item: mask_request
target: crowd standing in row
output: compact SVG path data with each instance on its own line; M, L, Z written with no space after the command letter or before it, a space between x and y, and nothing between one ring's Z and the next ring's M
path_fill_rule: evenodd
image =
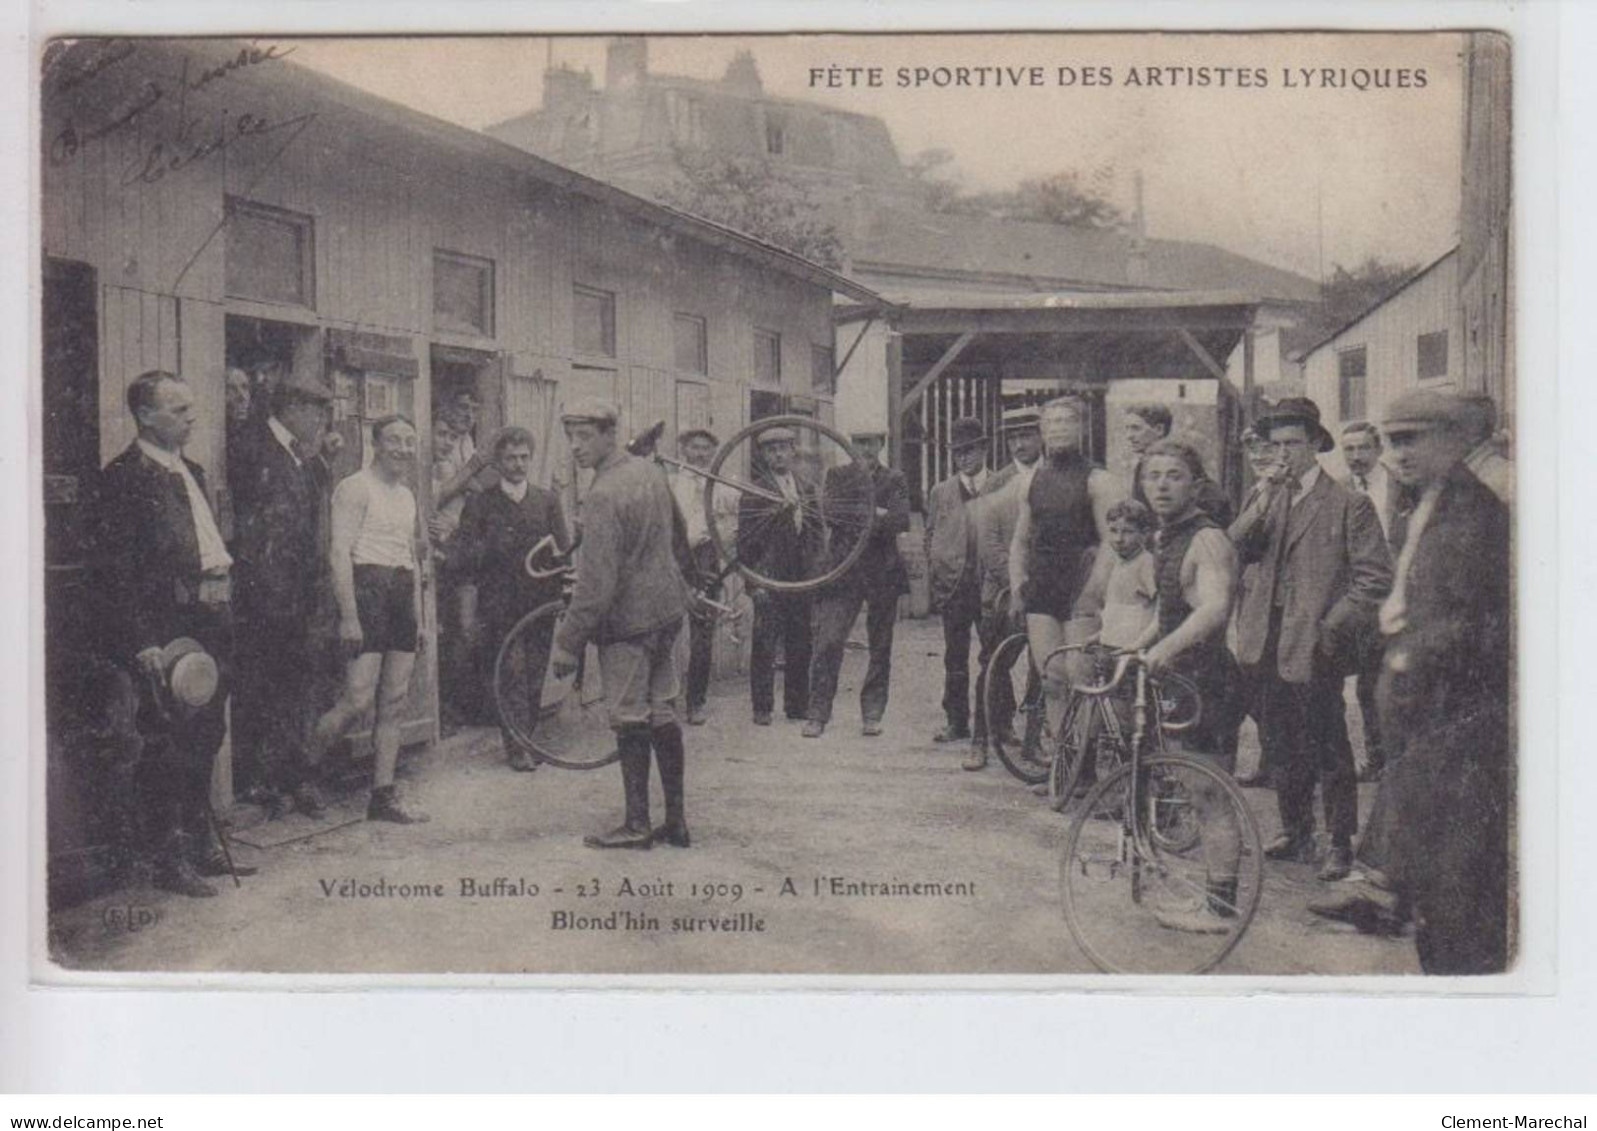
M1244 440L1255 481L1238 514L1161 406L1135 406L1120 423L1132 457L1123 476L1094 465L1082 450L1084 407L1069 396L1003 416L1009 462L989 470L983 423L959 419L950 430L954 474L928 493L925 543L930 592L945 633L942 743L969 742L964 769L983 769L989 736L1011 727L1015 705L1000 700L991 719L970 662L974 634L977 675L1007 632L1023 629L1036 656L1067 642L1143 652L1151 673L1178 671L1199 685L1205 714L1185 744L1233 772L1242 716L1256 720L1266 780L1275 786L1282 830L1266 854L1281 862L1317 859L1313 796L1318 786L1329 843L1318 876L1349 888L1313 909L1379 931L1413 917L1424 968L1457 974L1503 969L1507 956L1510 467L1492 448L1490 401L1425 391L1399 396L1380 423L1343 426L1347 480L1334 481L1317 458L1336 446L1311 400L1289 397L1262 414ZM331 391L315 380L274 373L262 411L239 410L254 385L229 379L229 482L235 529L230 549L206 498L203 469L181 455L194 419L188 385L173 373L150 371L127 390L139 436L101 477L97 533L109 649L128 673L146 749L139 776L160 885L193 896L215 894L204 877L228 870L207 792L232 690L238 792L273 813L323 814L325 763L359 718L376 713L369 819L407 824L427 819L394 786L402 714L411 683L429 539L444 566L439 598L453 651L440 661L446 683L482 690L510 627L560 589L525 572L526 551L548 536L562 552L572 544L558 497L529 481L536 445L525 429L504 428L480 454L470 442L476 407L468 395L435 412L432 518L423 530L410 484L419 450L415 425L400 415L372 423L370 465L332 485ZM714 621L689 617L690 582L719 574L700 475L719 445L704 428L677 438L685 468L672 477L617 443L615 406L584 400L561 416L575 464L594 474L583 501L575 584L558 631L521 638L512 685L537 699L545 671L567 678L594 643L620 757L626 814L619 828L587 839L594 848L688 847L683 722L705 721ZM852 434L855 460L819 474L799 462L793 432L775 426L758 434L757 494L715 487L710 514L752 568L778 579L788 563L844 560L854 547L822 524L828 498L871 498L877 519L854 566L816 593L751 586L750 697L754 724L771 726L779 651L784 714L818 739L831 721L845 645L862 610L870 654L859 697L862 733L879 736L888 699L894 622L909 577L897 541L911 524L905 477L882 462L883 432ZM1376 806L1358 837L1357 779L1342 698L1347 678L1356 677ZM344 658L336 702L316 717L310 680L330 642ZM1054 718L1091 659L1039 673ZM650 763L658 767L667 807L663 826L649 822ZM690 623L685 697L673 654L685 621ZM519 770L536 764L505 734L506 758ZM764 521L777 498L790 501L787 521ZM1208 930L1199 913L1166 926Z

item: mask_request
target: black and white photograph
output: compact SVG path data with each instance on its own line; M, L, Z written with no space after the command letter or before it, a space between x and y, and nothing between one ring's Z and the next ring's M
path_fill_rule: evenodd
M33 563L44 628L30 655L42 719L37 981L136 984L142 976L553 979L1002 978L1008 986L1129 985L1131 976L1393 981L1483 991L1526 969L1523 892L1540 882L1521 851L1512 39L1499 31L1168 33L625 34L614 35L78 37L44 43L38 69L38 450L43 532Z

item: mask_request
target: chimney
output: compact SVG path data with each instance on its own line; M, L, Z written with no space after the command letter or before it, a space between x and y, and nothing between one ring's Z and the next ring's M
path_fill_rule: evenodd
M614 37L607 46L605 81L605 88L610 91L635 90L643 84L647 75L647 40L640 36Z
M754 57L750 51L744 49L738 51L729 63L722 80L722 84L729 89L740 94L757 96L763 93L763 84Z
M547 112L562 115L585 105L592 92L592 75L585 70L580 72L563 65L557 68L545 69L542 109Z
M1148 253L1144 206L1143 176L1140 169L1134 173L1134 210L1132 220L1131 242L1127 262L1127 278L1129 283L1135 286L1146 286L1148 282Z

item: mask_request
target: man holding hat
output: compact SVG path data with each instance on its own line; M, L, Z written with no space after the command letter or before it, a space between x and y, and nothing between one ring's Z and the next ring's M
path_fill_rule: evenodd
M822 495L832 501L826 509L846 512L852 500L870 497L877 515L867 547L847 572L819 596L815 616L815 649L811 667L809 716L802 733L807 738L821 737L830 718L848 636L862 606L866 608L869 662L861 688L862 734L880 736L889 690L892 648L899 596L909 591L908 572L897 545L898 536L910 528L909 492L902 472L884 466L879 458L887 439L886 432L864 429L850 432L856 462L827 470ZM833 529L830 552L836 562L853 549L842 529Z
M707 480L695 472L680 468L670 479L671 490L684 523L688 545L698 577L709 580L719 573L716 545L705 516L704 496ZM689 662L687 678L687 720L690 725L702 725L706 720L705 712L713 658L714 617L694 615L689 618ZM690 468L707 470L720 444L717 436L706 428L690 428L680 433L677 444L679 458ZM735 536L739 498L735 489L717 483L711 494L715 522L724 537ZM719 584L703 592L709 600L720 600Z
M584 838L588 847L647 849L657 840L683 848L690 846L684 808L685 750L676 708L681 692L673 651L687 607L682 568L676 557L676 506L664 477L650 460L629 454L617 441L617 408L596 398L581 398L566 408L561 419L577 467L595 471L583 508L582 541L577 551L575 588L555 638L550 667L558 678L574 673L586 644L596 643L610 724L618 739L626 816L619 828ZM652 829L648 813L651 750L660 772L666 808L665 825Z
M225 546L206 492L204 470L181 454L195 423L189 383L174 373L154 369L135 378L127 388L127 406L139 432L136 439L102 471L98 487L92 545L100 607L101 640L110 657L131 674L141 696L137 724L144 746L135 781L155 859L156 886L191 897L215 896L216 890L201 877L227 874L224 849L212 835L210 788L216 755L224 737L233 631L231 601L233 559Z
M1357 826L1355 770L1342 697L1343 679L1355 670L1357 638L1391 588L1391 562L1372 501L1330 478L1319 466L1317 455L1335 447L1313 400L1286 397L1260 418L1254 426L1277 454L1278 462L1269 484L1234 523L1229 532L1242 562L1258 565L1242 597L1237 616L1238 658L1249 670L1259 712L1261 745L1274 772L1283 833L1265 851L1271 859L1307 862L1314 859L1313 793L1318 783L1332 844L1319 874L1326 881L1344 878L1352 867L1352 842Z
M961 417L951 423L949 445L955 472L932 488L928 496L925 541L932 609L941 611L945 642L943 707L946 725L932 739L940 744L971 739L969 650L971 631L981 618L981 592L979 555L971 505L985 492L990 475L986 466L987 431L976 417ZM977 701L975 744L969 758L973 770L985 764L984 706ZM997 642L980 635L979 672Z
M778 426L763 430L756 435L759 458L753 470L754 485L790 501L804 504L787 514L772 500L748 492L741 495L738 516L738 554L743 564L774 580L795 580L806 576L806 567L820 552L824 533L819 523L816 486L795 471L796 437L792 429ZM750 589L754 610L750 663L750 686L753 720L757 726L770 726L774 702L775 651L779 641L784 654L783 707L789 721L808 718L812 651L812 602L809 593L779 592L757 586Z
M1417 501L1399 533L1394 583L1378 614L1385 650L1377 697L1390 760L1360 853L1360 862L1380 866L1414 907L1418 956L1426 973L1460 975L1502 972L1508 963L1508 828L1512 748L1509 707L1511 652L1510 524L1507 508L1469 469L1465 461L1478 437L1478 410L1463 398L1431 390L1414 390L1393 400L1383 424L1391 472ZM1366 861L1366 846L1385 859Z
M322 451L333 400L331 389L318 378L289 372L267 392L270 413L252 418L230 458L236 522L237 685L233 709L235 788L241 797L259 802L273 818L282 815L291 800L309 817L320 817L325 805L309 774L306 756L314 660L311 636L326 566L330 472Z

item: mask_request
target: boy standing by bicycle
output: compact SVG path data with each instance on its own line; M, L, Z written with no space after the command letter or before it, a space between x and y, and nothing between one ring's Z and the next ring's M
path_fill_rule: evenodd
M630 455L616 443L617 410L612 404L585 397L567 408L561 419L576 465L596 472L583 506L582 541L577 551L575 587L550 659L556 678L572 674L587 643L596 643L610 724L617 736L625 798L625 821L610 832L585 837L588 847L648 849L657 838L678 847L689 847L689 834L684 813L685 751L676 706L681 693L673 649L687 609L684 583L675 552L677 518L670 486L650 460ZM665 799L666 821L659 829L650 829L649 786L651 749L658 764Z

